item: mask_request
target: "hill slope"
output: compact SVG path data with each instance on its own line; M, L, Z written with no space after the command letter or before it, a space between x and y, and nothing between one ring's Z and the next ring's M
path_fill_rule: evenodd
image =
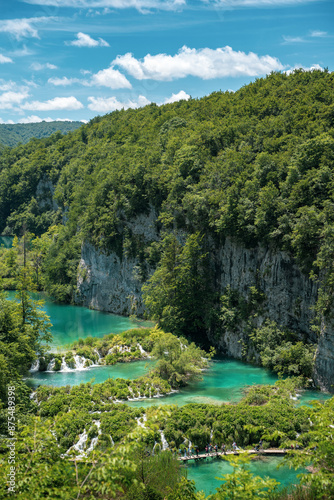
M205 331L222 348L242 356L242 345L262 344L253 331L268 321L275 321L281 329L268 328L277 341L287 328L315 342L314 330L323 335L327 324L326 349L328 354L323 371L329 374L334 352L330 318L334 310L334 73L298 70L290 75L274 73L232 93L216 92L207 97L160 106L153 104L137 110L119 111L96 119L65 137L55 136L15 148L0 157L0 231L19 233L24 223L33 233L42 234L51 224L60 223L44 262L46 289L60 299L81 301L90 306L124 314L143 312L144 306L170 330L202 337ZM143 306L141 289L143 285L146 297Z
M2 146L16 147L19 143L26 144L32 138L43 138L48 137L59 130L63 135L82 126L82 122L72 121L74 122L63 121L65 122L60 121L46 122L44 121L40 123L18 124L0 124L0 147Z

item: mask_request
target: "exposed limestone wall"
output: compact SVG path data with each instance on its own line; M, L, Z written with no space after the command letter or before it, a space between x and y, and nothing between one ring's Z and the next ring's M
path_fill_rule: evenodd
M315 376L315 380L322 390L327 390L334 393L334 326L332 322L331 324L323 325L317 349L316 356Z
M265 300L261 307L262 313L255 320L256 326L260 326L267 317L278 324L301 333L312 342L318 342L310 326L313 314L312 307L316 304L318 289L317 284L304 275L290 256L284 252L274 251L261 246L250 249L245 248L227 238L221 248L214 250L217 284L222 294L228 284L234 290L247 297L249 293L249 287L254 286L264 292ZM108 254L100 252L87 243L83 245L78 284L78 300L85 306L124 315L128 315L134 312L140 316L144 311L141 292L142 283L138 271L139 263L138 259L124 256L121 258L114 253ZM326 332L324 329L319 342L316 358L316 383L323 388L330 389L334 381L334 327L328 327ZM240 359L242 355L243 325L240 325L239 332L224 331L208 335L211 342L228 355ZM143 235L146 241L158 240L159 236L155 225L155 215L153 211L148 215L142 215L130 222L132 234ZM150 268L149 273L155 271Z
M123 315L129 315L134 313L140 316L144 311L141 292L142 282L139 259L125 255L121 257L114 252L108 253L99 251L86 242L82 247L80 264L79 264L77 301L83 305L95 309ZM143 242L148 243L159 239L156 227L156 215L153 208L148 215L142 214L128 222L127 226L133 235L142 237ZM146 266L149 276L154 270Z
M282 326L302 333L311 341L316 341L315 335L310 328L310 324L312 317L312 309L317 299L317 285L302 273L289 255L283 252L277 252L261 246L250 249L241 246L227 238L217 255L221 294L228 284L243 296L248 297L250 287L254 286L265 294L265 300L261 307L263 314L258 317L256 321L257 326L261 325L265 318L269 318ZM239 335L223 331L217 345L227 354L237 358L241 358L242 343L238 341L243 339L242 324Z

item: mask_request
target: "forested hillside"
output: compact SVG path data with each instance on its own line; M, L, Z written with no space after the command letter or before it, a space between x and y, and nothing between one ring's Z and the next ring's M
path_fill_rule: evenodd
M146 313L174 332L204 338L206 332L216 332L218 338L222 330L230 330L261 314L264 321L248 324L249 331L260 326L261 333L248 333L253 346L261 344L262 323L273 318L260 312L265 298L256 275L252 286L241 295L234 290L232 282L222 293L217 284L219 280L218 248L228 238L245 248L254 248L259 244L273 251L284 250L307 278L311 275L320 288L313 324L307 326L307 331L320 330L322 318L332 312L334 274L333 261L334 215L333 194L334 148L334 75L328 72L295 70L292 74L274 73L234 92L216 92L207 97L160 106L153 104L137 110L118 111L103 117L97 117L81 129L63 137L57 135L6 151L0 158L0 232L20 234L23 227L39 236L54 225L43 260L44 285L47 291L60 300L78 300L78 281L85 282L87 270L77 273L83 242L104 255L114 254L117 259L136 259L135 271L139 285L143 285ZM138 233L137 221L140 214L153 217L156 235ZM297 338L277 332L272 324L269 336L295 344ZM294 297L294 315L298 318L298 297Z
M48 137L58 131L65 134L82 126L82 122L60 121L46 122L44 121L40 123L18 124L0 124L0 149L7 146L10 147L14 147L21 143L25 144L33 138L41 138Z

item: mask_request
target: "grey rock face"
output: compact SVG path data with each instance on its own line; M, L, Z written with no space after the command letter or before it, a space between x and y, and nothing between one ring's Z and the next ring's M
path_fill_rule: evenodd
M264 313L258 317L256 326L260 326L266 317L284 327L301 333L312 342L316 341L315 335L309 326L313 315L312 308L316 304L318 290L317 284L308 278L302 273L289 255L283 252L277 252L261 246L250 249L245 248L227 239L219 251L217 257L218 261L221 293L229 285L241 295L247 297L250 291L250 287L254 286L265 294L265 300L262 307ZM242 346L240 342L236 345L236 338L231 339L231 332L222 332L220 347L224 349L228 355L240 358ZM242 329L238 341L243 339Z
M327 390L334 393L334 326L332 322L326 325L323 324L316 353L315 378L316 383L323 390Z
M77 286L77 301L86 306L95 309L122 315L136 314L141 316L144 311L141 289L142 285L142 279L139 259L125 255L119 256L114 252L109 254L100 251L86 242L82 247ZM133 235L142 236L142 241L147 243L158 240L158 235L156 227L156 215L153 208L148 215L142 214L128 222L127 226ZM153 274L153 269L146 265L148 275Z
M216 271L217 287L222 294L228 285L240 294L247 298L250 291L250 287L254 286L265 294L265 299L261 307L261 312L254 321L254 326L260 326L268 318L284 328L285 327L300 333L301 337L307 338L311 342L317 342L317 338L311 328L314 307L318 293L318 285L302 273L292 258L284 252L276 251L260 246L248 249L227 238L223 245L213 251ZM82 248L78 285L78 300L84 305L92 308L124 315L135 313L142 316L144 309L141 290L142 281L138 271L139 259L124 256L121 258L114 253L108 254L102 253L86 243ZM321 335L316 356L316 382L321 388L329 390L334 382L334 328L329 326ZM218 349L235 358L242 358L242 342L247 340L244 330L245 325L241 324L237 330L208 333L209 339ZM133 234L142 235L146 241L158 240L159 236L155 227L155 215L153 211L148 215L142 215L128 223ZM150 269L149 274L153 273L154 269Z

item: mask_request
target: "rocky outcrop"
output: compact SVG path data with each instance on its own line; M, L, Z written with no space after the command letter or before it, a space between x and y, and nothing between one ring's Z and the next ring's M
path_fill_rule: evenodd
M323 324L322 327L317 349L316 353L315 376L315 383L323 390L327 390L334 393L334 326L333 322L329 322L327 325Z
M247 298L250 292L250 287L255 287L264 294L264 301L261 307L261 312L254 321L254 326L260 326L266 317L281 326L298 332L312 342L316 342L316 336L309 326L313 315L312 308L317 301L318 288L316 283L305 276L300 270L292 258L284 252L276 251L260 246L248 249L227 238L216 256L219 275L220 292L223 293L228 285L241 295ZM243 329L244 325L240 325L240 328L233 332L223 331L219 337L218 345L227 355L238 358L242 358L242 342L244 338Z
M144 311L141 289L143 283L142 268L142 263L139 258L128 255L124 252L120 257L116 252L107 253L98 250L87 242L82 245L81 257L79 268L77 290L77 302L91 308L123 315L135 314L141 316ZM159 239L156 224L156 214L152 208L147 215L142 214L127 223L127 229L134 235L141 238L143 245ZM155 270L145 263L145 273L147 277Z
M317 338L311 327L314 306L318 295L318 284L301 272L294 260L285 252L277 251L261 246L249 249L227 238L220 248L213 248L212 257L215 263L217 287L222 295L228 285L246 298L249 296L250 287L255 287L263 293L265 298L261 306L261 311L253 320L253 326L260 326L267 317L281 326L298 332L305 339L316 344ZM138 259L124 255L120 257L115 253L108 254L98 251L86 242L82 248L78 286L78 300L85 306L124 315L135 313L142 316L144 309L141 290L142 278L139 271L140 263ZM321 334L316 356L316 382L321 388L329 390L334 382L334 328L327 327ZM210 342L227 355L240 359L242 355L242 342L248 340L242 324L232 331L208 332ZM155 215L152 210L149 215L142 215L130 222L132 233L142 236L147 241L158 240L159 236L155 224ZM150 269L149 274L155 270Z

